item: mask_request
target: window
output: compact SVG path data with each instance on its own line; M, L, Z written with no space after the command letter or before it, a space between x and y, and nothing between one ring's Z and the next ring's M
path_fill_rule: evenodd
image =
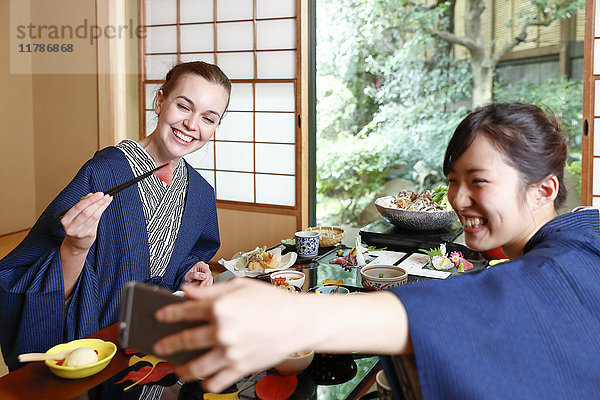
M154 97L167 71L178 62L199 60L217 64L232 80L232 94L228 111L215 135L205 147L185 158L214 188L219 205L241 203L259 206L273 206L299 210L300 142L300 130L296 122L300 113L298 101L300 90L298 68L299 49L297 9L295 0L145 0L142 14L147 34L143 47L142 91L144 100L143 135L151 133L157 124L153 106Z
M586 166L581 137L583 76L585 10L577 8L577 2L561 2L559 12L550 7L540 12L541 3L527 0L455 0L446 2L386 0L320 0L317 4L317 21L328 21L317 25L317 153L318 182L317 219L319 224L343 224L362 227L381 217L372 204L377 197L397 194L400 189L419 191L447 182L441 168L446 145L455 128L471 109L492 102L527 102L537 104L556 114L568 139L569 155L565 177L569 198L561 214L586 201L584 188L580 197L579 188L592 185L585 178Z

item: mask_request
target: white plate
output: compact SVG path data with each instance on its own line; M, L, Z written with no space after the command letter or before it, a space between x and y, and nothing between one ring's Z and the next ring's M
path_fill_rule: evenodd
M225 267L228 270L238 277L253 277L257 276L266 272L272 272L286 269L291 267L295 262L297 258L297 253L293 252L289 252L281 257L281 264L278 268L273 268L258 270L253 271L246 268L241 269L237 269L234 264L236 264L235 259L229 260L220 259L218 263ZM274 254L281 253L281 248L277 248L267 252Z

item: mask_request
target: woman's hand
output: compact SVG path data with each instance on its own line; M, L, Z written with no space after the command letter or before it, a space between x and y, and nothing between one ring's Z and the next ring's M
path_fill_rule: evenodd
M69 247L70 250L76 253L87 252L94 242L96 238L98 225L102 214L112 201L112 197L101 192L97 192L92 194L91 193L84 197L76 204L62 217L61 222L66 234L63 244Z
M209 266L205 262L200 261L191 267L186 273L184 279L185 283L195 286L207 286L213 284L213 277Z
M156 343L154 349L159 356L186 350L207 349L205 354L183 365L177 366L177 373L183 379L188 381L204 378L203 384L209 391L218 393L232 383L251 373L274 365L295 351L306 350L303 346L304 329L312 329L310 324L301 320L305 316L310 315L311 311L300 306L300 297L306 297L288 293L264 283L248 279L234 279L225 283L219 283L202 289L188 285L183 288L190 301L164 307L157 312L156 316L158 320L163 322L194 321L205 324L169 336Z

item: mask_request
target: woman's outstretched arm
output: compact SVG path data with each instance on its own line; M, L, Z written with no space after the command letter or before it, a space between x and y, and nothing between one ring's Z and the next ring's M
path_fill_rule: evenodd
M403 305L393 293L381 292L364 295L335 296L307 294L294 295L261 282L248 279L236 279L204 288L184 287L185 292L191 301L165 307L157 312L157 319L167 322L186 321L205 322L197 327L166 337L155 345L157 355L165 355L183 350L208 349L205 354L178 368L177 372L185 380L204 378L204 388L214 392L218 392L250 373L273 366L291 353L313 349L318 352L331 353L346 353L354 351L367 353L388 354L406 353L411 351L407 316Z

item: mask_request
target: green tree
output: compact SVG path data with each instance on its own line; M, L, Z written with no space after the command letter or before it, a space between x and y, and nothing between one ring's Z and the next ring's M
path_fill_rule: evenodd
M464 38L452 33L456 1L419 2L404 0L319 0L317 32L318 149L317 158L319 204L338 204L329 211L328 223L352 223L365 205L371 203L390 177L401 177L415 181L420 190L444 179L441 167L445 147L450 136L462 118L476 105L490 102L494 93L498 101L517 101L529 95L525 101L554 107L568 103L577 89L566 80L552 87L556 91L544 93L522 84L512 86L503 91L499 85L492 91L492 81L479 78L489 73L480 69L491 67L491 77L500 57L527 39L527 26L546 24L572 15L582 0L560 1L532 0L529 14L520 15L521 33L500 52L492 53L492 43L486 43L481 34L481 13L484 7L483 0L465 0L466 13L472 16ZM581 120L572 111L558 108L557 112L563 125L578 126ZM467 60L456 60L453 56L453 44L468 45L472 57ZM577 147L577 134L569 136L570 145ZM576 162L576 151L570 161ZM476 78L476 68L480 77Z

